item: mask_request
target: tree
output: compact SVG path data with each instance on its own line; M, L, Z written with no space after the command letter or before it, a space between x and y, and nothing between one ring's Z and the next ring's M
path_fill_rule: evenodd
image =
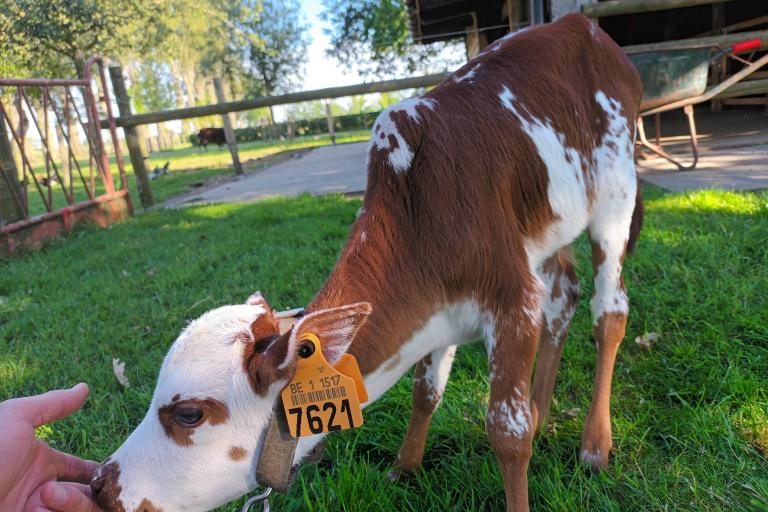
M167 11L163 0L143 0L139 2L132 0L4 0L0 5L0 57L11 59L20 67L28 71L37 71L49 76L60 69L51 69L48 62L58 66L65 62L71 66L78 77L82 77L85 60L88 55L96 53L114 58L133 52L139 52L157 44L166 32L162 23Z
M456 51L448 57L446 50L457 47L455 43L434 43L427 45L416 44L410 32L408 14L406 9L405 0L324 0L325 9L322 18L330 24L330 29L324 30L331 38L331 48L326 52L348 70L356 70L364 76L385 77L408 73L437 71L455 67L463 61L463 53Z
M307 59L307 49L309 42L307 28L299 18L299 3L295 0L263 0L263 9L259 16L251 22L250 29L260 40L250 42L247 53L250 76L249 93L255 95L269 95L288 92L300 86L303 80L304 64ZM270 119L274 122L273 110L270 106Z

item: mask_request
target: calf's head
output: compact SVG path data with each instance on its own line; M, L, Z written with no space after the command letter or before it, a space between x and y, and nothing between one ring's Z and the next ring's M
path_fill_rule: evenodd
M303 333L312 332L320 339L324 356L332 364L342 356L371 310L367 302L314 312L304 317L281 335L278 318L260 294L254 294L245 305L226 306L210 311L188 325L177 339L165 357L147 415L121 447L98 468L91 483L93 495L104 510L121 512L190 511L209 510L247 493L256 487L255 471L265 434L278 396L294 374L298 341Z

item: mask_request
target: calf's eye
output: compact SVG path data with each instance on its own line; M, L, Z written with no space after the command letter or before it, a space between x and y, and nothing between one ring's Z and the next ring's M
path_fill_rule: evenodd
M193 407L176 407L173 413L173 419L182 426L189 428L198 426L202 422L204 414L202 409Z

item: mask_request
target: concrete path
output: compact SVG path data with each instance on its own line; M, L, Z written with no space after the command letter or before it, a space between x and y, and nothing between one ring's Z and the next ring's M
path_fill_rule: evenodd
M275 196L294 196L304 193L315 195L361 192L365 190L367 178L365 163L367 155L368 143L362 142L321 147L258 172L247 174L242 178L228 182L201 192L191 197L187 196L182 203L168 203L166 207L196 204L204 204L228 202L249 202Z
M731 190L754 190L768 187L768 144L752 147L706 151L701 155L696 169L689 171L678 171L676 167L665 160L641 161L637 167L642 180L662 187L672 191L678 191L717 188Z
M708 188L723 188L733 190L745 190L768 188L768 117L761 112L724 112L716 115L703 110L697 113L701 135L699 164L694 171L681 171L665 160L656 158L651 160L640 159L638 169L643 180L673 191ZM211 185L197 193L192 193L168 201L162 207L174 207L187 205L229 202L247 202L275 196L294 196L303 193L318 195L333 193L357 193L365 190L367 176L365 165L368 143L362 142L319 148L296 155L292 158L262 170L249 173L239 179L229 179L217 185ZM672 154L688 157L689 149L686 137L681 136L688 129L683 115L670 116L662 124L665 147ZM647 129L648 134L656 132L651 124Z

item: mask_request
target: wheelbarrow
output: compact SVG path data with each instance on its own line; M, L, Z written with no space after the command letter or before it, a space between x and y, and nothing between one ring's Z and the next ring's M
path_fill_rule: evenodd
M699 156L696 127L693 106L708 101L732 87L768 63L768 54L753 62L737 57L736 53L758 49L762 44L761 39L752 39L723 49L718 46L706 45L682 45L669 50L639 52L628 55L638 70L644 87L644 95L637 124L640 143L651 151L674 164L681 170L689 170L696 167ZM688 120L693 162L686 164L669 154L660 145L660 113L682 108ZM710 63L723 55L740 62L745 65L740 71L720 83L707 88L707 80ZM656 143L650 142L646 136L643 123L643 117L655 115Z

